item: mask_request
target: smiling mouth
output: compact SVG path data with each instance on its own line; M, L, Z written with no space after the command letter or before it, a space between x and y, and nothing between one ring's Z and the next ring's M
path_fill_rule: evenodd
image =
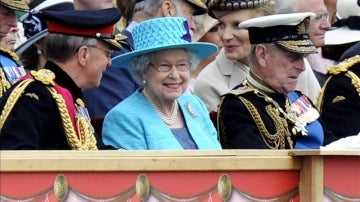
M179 83L178 83L174 84L163 84L168 88L172 89L176 89L181 86L180 85Z

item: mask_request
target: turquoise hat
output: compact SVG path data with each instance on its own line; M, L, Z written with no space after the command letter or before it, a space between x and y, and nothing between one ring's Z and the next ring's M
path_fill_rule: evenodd
M203 42L192 42L189 29L188 24L185 18L179 17L162 17L160 18L156 18L144 21L135 26L133 30L132 35L134 43L134 51L117 56L112 59L112 65L115 67L129 68L131 60L136 57L159 51L163 50L174 49L184 49L188 50L196 55L200 60L208 57L212 55L217 52L217 47L215 44Z

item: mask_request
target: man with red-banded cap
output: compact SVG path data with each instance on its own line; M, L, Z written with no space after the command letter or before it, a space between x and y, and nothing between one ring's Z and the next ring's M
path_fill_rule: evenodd
M0 149L63 150L69 149L76 150L95 150L105 148L100 138L97 138L91 125L87 110L82 99L82 90L99 86L102 74L111 63L110 57L115 49L121 48L114 35L114 25L120 18L120 11L114 7L109 9L81 11L77 10L59 11L43 11L35 15L48 21L48 34L43 40L43 46L46 53L47 62L43 68L37 71L32 71L8 90L0 100Z

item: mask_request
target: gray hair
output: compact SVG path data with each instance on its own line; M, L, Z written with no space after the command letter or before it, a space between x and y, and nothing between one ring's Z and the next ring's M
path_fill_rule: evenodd
M174 4L177 14L177 16L183 17L184 16L182 8L183 4L183 1L185 0L172 0L173 5Z
M94 38L81 37L77 36L65 35L61 34L49 33L43 40L43 45L46 55L47 60L55 62L65 62L69 59L77 52L80 47L84 45L91 46L96 46L98 42L98 40Z
M146 1L142 1L135 4L134 9L134 14L139 11L141 11L145 12L148 16L153 17L156 15L157 11L162 4L165 0L144 0Z
M133 58L131 61L130 68L132 74L134 78L139 84L143 83L142 71L143 73L148 67L149 69L150 59L155 53L150 53L148 54ZM187 50L191 66L190 67L190 71L192 71L196 69L200 61L198 57L193 53Z
M298 0L275 0L276 2L276 14L280 14L293 13L298 12Z
M253 44L252 46L251 44L250 53L248 54L248 58L249 64L254 64L252 65L250 66L257 66L258 64L258 62L256 56L256 46L260 44ZM273 43L260 43L269 49L277 48L277 46Z

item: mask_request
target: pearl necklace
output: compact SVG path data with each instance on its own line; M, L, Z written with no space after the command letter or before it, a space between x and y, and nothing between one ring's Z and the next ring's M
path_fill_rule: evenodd
M178 109L178 104L175 100L172 108L171 115L168 117L164 115L158 107L153 101L150 97L146 90L145 91L145 87L142 92L144 96L149 102L158 114L163 121L168 125L173 125L175 122L177 117Z

